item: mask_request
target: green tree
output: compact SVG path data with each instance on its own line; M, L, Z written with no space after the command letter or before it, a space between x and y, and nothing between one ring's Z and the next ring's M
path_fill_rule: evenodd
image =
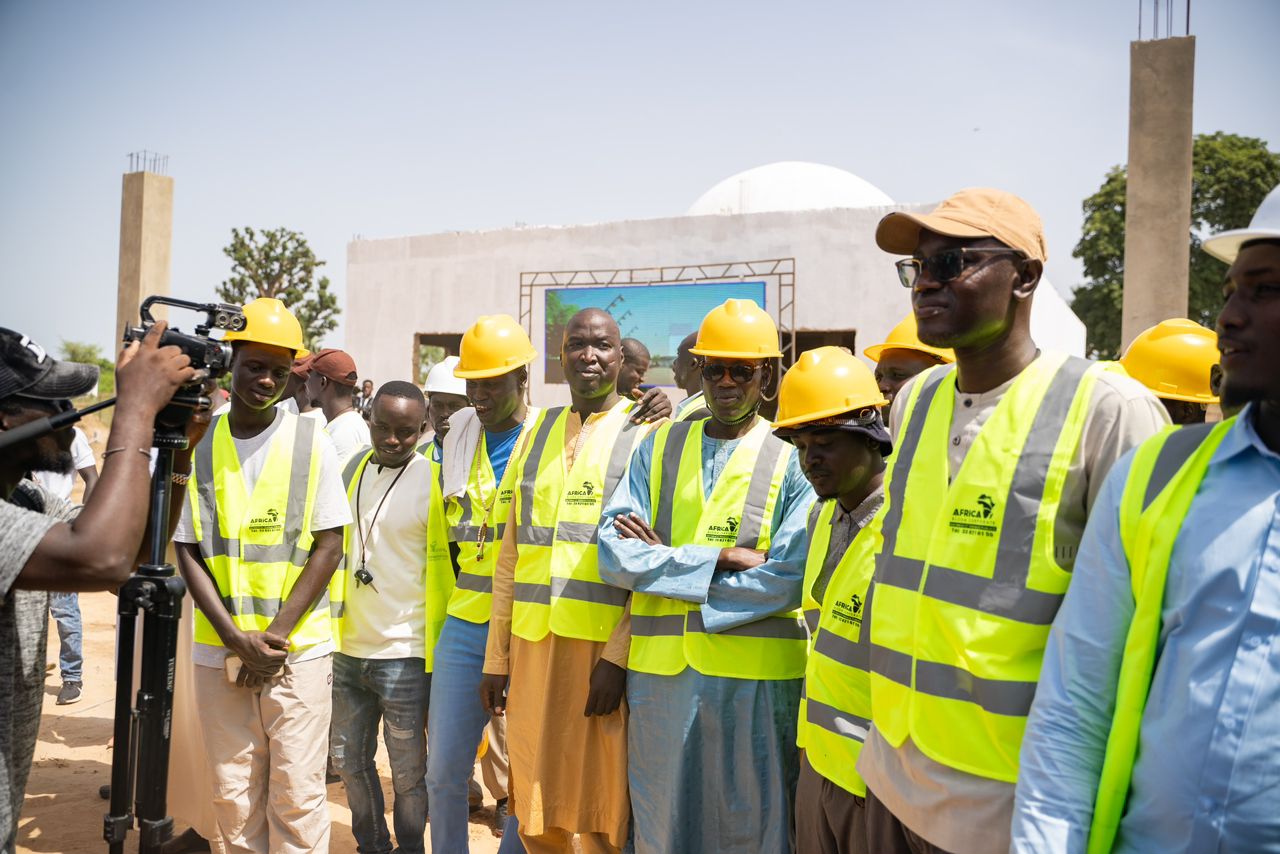
M64 340L60 344L62 358L68 361L97 365L100 371L98 386L96 394L100 398L112 397L115 391L114 370L115 366L114 361L105 357L100 346L84 342Z
M327 276L317 277L317 272L326 262L318 260L302 234L282 228L260 231L247 227L232 230L232 242L222 250L232 261L232 275L219 286L217 292L220 299L229 303L243 304L257 297L274 297L284 302L300 321L307 348L314 352L320 339L336 327L340 309Z
M1221 285L1227 266L1201 249L1202 236L1246 226L1266 194L1280 182L1280 154L1270 151L1264 140L1220 132L1198 135L1193 142L1191 229L1189 236L1190 268L1188 317L1212 328L1221 302ZM1072 255L1082 260L1086 282L1075 290L1071 307L1086 325L1088 350L1098 358L1114 358L1120 355L1127 174L1124 166L1112 167L1100 188L1083 202L1083 234Z

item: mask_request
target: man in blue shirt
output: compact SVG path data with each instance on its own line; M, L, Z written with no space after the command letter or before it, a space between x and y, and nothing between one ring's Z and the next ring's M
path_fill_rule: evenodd
M1217 323L1224 373L1224 404L1245 406L1215 448L1173 543L1159 614L1154 668L1141 717L1128 791L1114 841L1115 851L1280 851L1280 766L1274 753L1280 742L1280 295L1280 231L1272 227L1218 255L1233 263L1223 288L1225 301ZM1115 709L1121 669L1132 650L1125 647L1135 612L1132 572L1121 537L1120 501L1135 458L1131 453L1114 466L1091 515L1075 566L1075 577L1053 627L1023 745L1012 832L1013 851L1084 851L1088 845Z

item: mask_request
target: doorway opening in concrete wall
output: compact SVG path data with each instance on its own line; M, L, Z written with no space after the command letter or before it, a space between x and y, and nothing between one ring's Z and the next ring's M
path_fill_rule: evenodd
M805 351L824 346L837 346L842 347L856 354L856 330L850 329L840 330L799 330L794 333L795 346L794 351L796 359Z
M417 385L421 386L425 383L427 374L432 367L448 356L458 356L462 333L457 333L416 333L413 351L413 376Z

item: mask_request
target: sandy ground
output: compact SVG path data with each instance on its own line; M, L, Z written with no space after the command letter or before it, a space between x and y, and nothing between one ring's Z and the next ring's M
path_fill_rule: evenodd
M84 631L84 698L77 704L59 707L54 703L61 682L55 670L47 680L40 733L18 831L17 851L36 852L80 852L104 850L101 821L108 804L99 798L99 787L109 782L112 752L107 746L113 728L115 596L103 593L80 595ZM329 803L333 825L331 851L335 854L348 854L357 850L350 830L351 820L342 783L329 785ZM492 833L493 804L490 800L484 809L472 815L469 844L472 852L497 852L499 840ZM384 750L380 750L377 763L389 811L392 800L390 773ZM59 638L51 620L47 661L57 664ZM182 773L181 757L173 757L170 773ZM136 850L137 834L131 832L127 850Z

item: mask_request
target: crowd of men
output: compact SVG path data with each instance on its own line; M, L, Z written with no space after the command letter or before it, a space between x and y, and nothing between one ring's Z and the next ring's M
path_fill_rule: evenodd
M299 322L281 302L262 298L245 306L246 329L226 334L234 349L228 408L193 422L173 480L184 491L173 539L194 607L191 661L209 816L171 847L241 852L326 851L330 839L326 769L342 778L360 852L423 851L466 852L476 759L496 800L503 852L699 852L1280 851L1280 333L1280 189L1246 229L1208 238L1204 247L1229 265L1216 332L1173 318L1143 333L1117 363L1040 350L1029 327L1047 253L1039 216L1020 198L994 189L964 189L927 214L889 213L875 239L896 261L907 318L864 356L830 345L805 352L782 374L779 330L760 305L732 298L703 317L673 363L680 403L642 384L651 356L601 309L584 309L567 322L559 355L571 403L544 407L529 398L529 367L539 354L510 315L480 316L421 388L400 380L356 391L355 361L339 349L307 354ZM80 511L23 476L70 465L68 432L5 451L0 528L0 676L15 687L3 710L0 832L11 851L39 706L26 634L45 617L44 590L108 589L122 581L147 521L104 509L144 505L150 418L192 370L153 333L120 358L120 403L97 486ZM26 338L4 331L0 426L12 430L89 388L90 370L50 359ZM374 760L380 727L392 772L391 826Z

